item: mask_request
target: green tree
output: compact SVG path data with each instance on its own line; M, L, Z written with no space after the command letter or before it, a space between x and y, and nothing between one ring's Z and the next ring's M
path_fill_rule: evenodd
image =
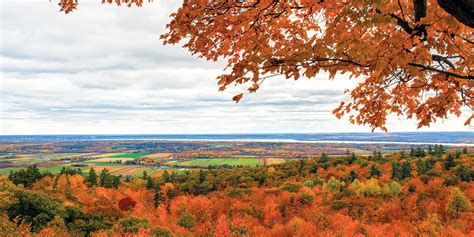
M426 154L425 153L424 149L422 149L422 148L418 146L415 151L415 157L422 158L420 157L425 157ZM436 150L436 145L435 148Z
M463 212L467 212L471 210L471 206L470 201L466 198L464 194L459 188L456 187L451 190L451 193L448 199L448 203L447 204L445 210L450 214L457 217L458 216Z
M121 219L115 224L114 229L116 229L116 231L122 231L126 233L137 233L141 228L145 228L149 226L148 220L146 219L140 219L133 217L127 217Z
M402 165L402 172L401 177L403 180L412 176L411 173L411 164L408 162L404 162Z
M26 170L24 169L15 172L11 172L8 177L15 185L21 184L25 187L31 187L35 182L43 177L43 176L39 170L36 165L29 165Z
M180 219L179 219L177 224L187 229L192 230L194 227L196 223L194 217L188 214L183 214L185 215L182 215Z
M351 182L358 178L357 174L354 170L350 170L352 171L349 173L349 181Z
M304 173L304 169L305 163L303 159L299 159L299 161L298 172L300 176L303 176L304 175L303 171Z
M379 177L381 175L381 171L379 170L375 164L373 164L370 169L370 178L373 177Z
M163 180L166 184L166 182L171 182L170 176L167 170L165 170L162 175Z
M394 197L398 196L401 192L401 186L398 182L394 181L393 181L389 183L384 185L382 191L384 194L385 195L389 196Z
M99 185L103 187L110 188L114 187L114 179L112 175L110 175L109 170L105 168L103 168L99 176Z
M201 169L200 168L199 175L199 183L203 184L202 183L206 180L206 173Z
M86 177L85 181L90 183L92 185L97 185L97 179L98 179L95 169L92 167L91 167L88 174L87 179Z
M393 163L392 164L392 179L395 180L402 180L403 175L402 174L402 167L398 161Z
M352 165L357 159L357 157L355 153L353 152L351 156L348 161L348 165Z
M146 181L147 181L146 186L148 190L150 190L154 189L155 185L155 183L152 177L151 176L147 176Z
M329 180L325 183L323 185L323 190L326 190L332 192L337 192L341 191L341 190L344 186L344 182L342 182L336 179L335 177L331 176Z
M25 191L14 191L14 197L17 201L7 209L7 213L11 221L17 217L21 221L31 224L31 229L33 232L37 232L40 230L50 221L56 216L63 216L64 214L60 200L54 199L47 195L35 192Z
M461 164L455 172L456 176L458 176L462 181L469 182L474 180L474 171L470 170L463 164Z
M319 162L320 163L325 163L329 161L329 158L327 154L323 152L322 151L321 156Z
M446 159L443 163L444 163L444 166L446 170L450 170L451 168L456 166L456 164L454 160L454 156L452 154L448 154L447 158Z
M155 188L154 195L154 199L153 197L154 202L154 206L156 209L159 205L164 199L164 198L162 194L159 186Z

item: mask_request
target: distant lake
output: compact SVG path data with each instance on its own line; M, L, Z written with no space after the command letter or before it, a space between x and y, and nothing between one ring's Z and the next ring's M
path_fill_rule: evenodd
M178 141L238 141L261 142L297 142L320 143L359 143L363 144L374 143L415 144L436 144L466 146L474 146L474 132L403 132L399 133L309 133L299 134L293 133L271 134L172 134L128 135L0 135L0 143L6 143L14 141L19 142L44 141L53 140L71 141L76 140L155 140Z

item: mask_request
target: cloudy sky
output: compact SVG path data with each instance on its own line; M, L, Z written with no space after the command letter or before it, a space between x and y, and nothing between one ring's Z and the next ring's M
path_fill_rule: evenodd
M339 75L335 81L328 81L326 75L321 75L312 80L289 81L277 78L266 81L258 93L247 96L237 105L231 99L239 90L232 88L225 92L219 92L215 79L223 70L223 63L210 63L192 56L179 46L163 46L159 36L165 29L169 14L177 9L180 1L172 0L159 0L140 8L117 7L99 4L100 0L93 2L82 0L78 11L68 15L59 12L55 1L39 0L0 0L1 15L0 47L0 134L96 134L205 133L326 132L371 132L370 128L350 124L344 119L338 120L330 113L344 98L344 89L353 87L356 82ZM462 125L467 117L467 113L460 118L451 118L420 131L463 131L471 129ZM393 117L389 122L389 131L416 131L416 122Z

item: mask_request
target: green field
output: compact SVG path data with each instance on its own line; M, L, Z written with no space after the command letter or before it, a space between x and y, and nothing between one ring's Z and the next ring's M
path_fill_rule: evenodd
M135 158L148 155L152 153L144 152L140 152L138 153L127 153L117 154L110 156L106 156L109 158Z
M13 167L15 168L4 168L0 169L0 174L3 175L9 175L12 170L13 172L16 171L20 170L22 168Z
M179 166L195 166L206 167L210 165L224 165L224 164L232 166L256 166L260 163L260 159L246 158L216 158L214 159L197 159L179 162L173 163Z

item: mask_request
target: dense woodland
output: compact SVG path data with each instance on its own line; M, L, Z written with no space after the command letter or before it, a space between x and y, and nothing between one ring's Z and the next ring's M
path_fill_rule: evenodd
M341 157L330 157L324 154L315 158L297 160L282 164L249 168L209 169L198 169L179 172L164 172L151 176L145 173L139 178L115 176L109 174L107 170L90 170L84 173L77 169L63 169L59 174L41 173L35 165L0 178L0 199L1 219L0 232L6 235L19 236L35 235L42 236L108 236L116 234L124 234L142 236L314 236L466 236L474 234L474 214L471 202L474 198L474 154L466 150L446 151L439 145L426 150L419 148L410 151L383 155L379 152L363 157L350 152Z

